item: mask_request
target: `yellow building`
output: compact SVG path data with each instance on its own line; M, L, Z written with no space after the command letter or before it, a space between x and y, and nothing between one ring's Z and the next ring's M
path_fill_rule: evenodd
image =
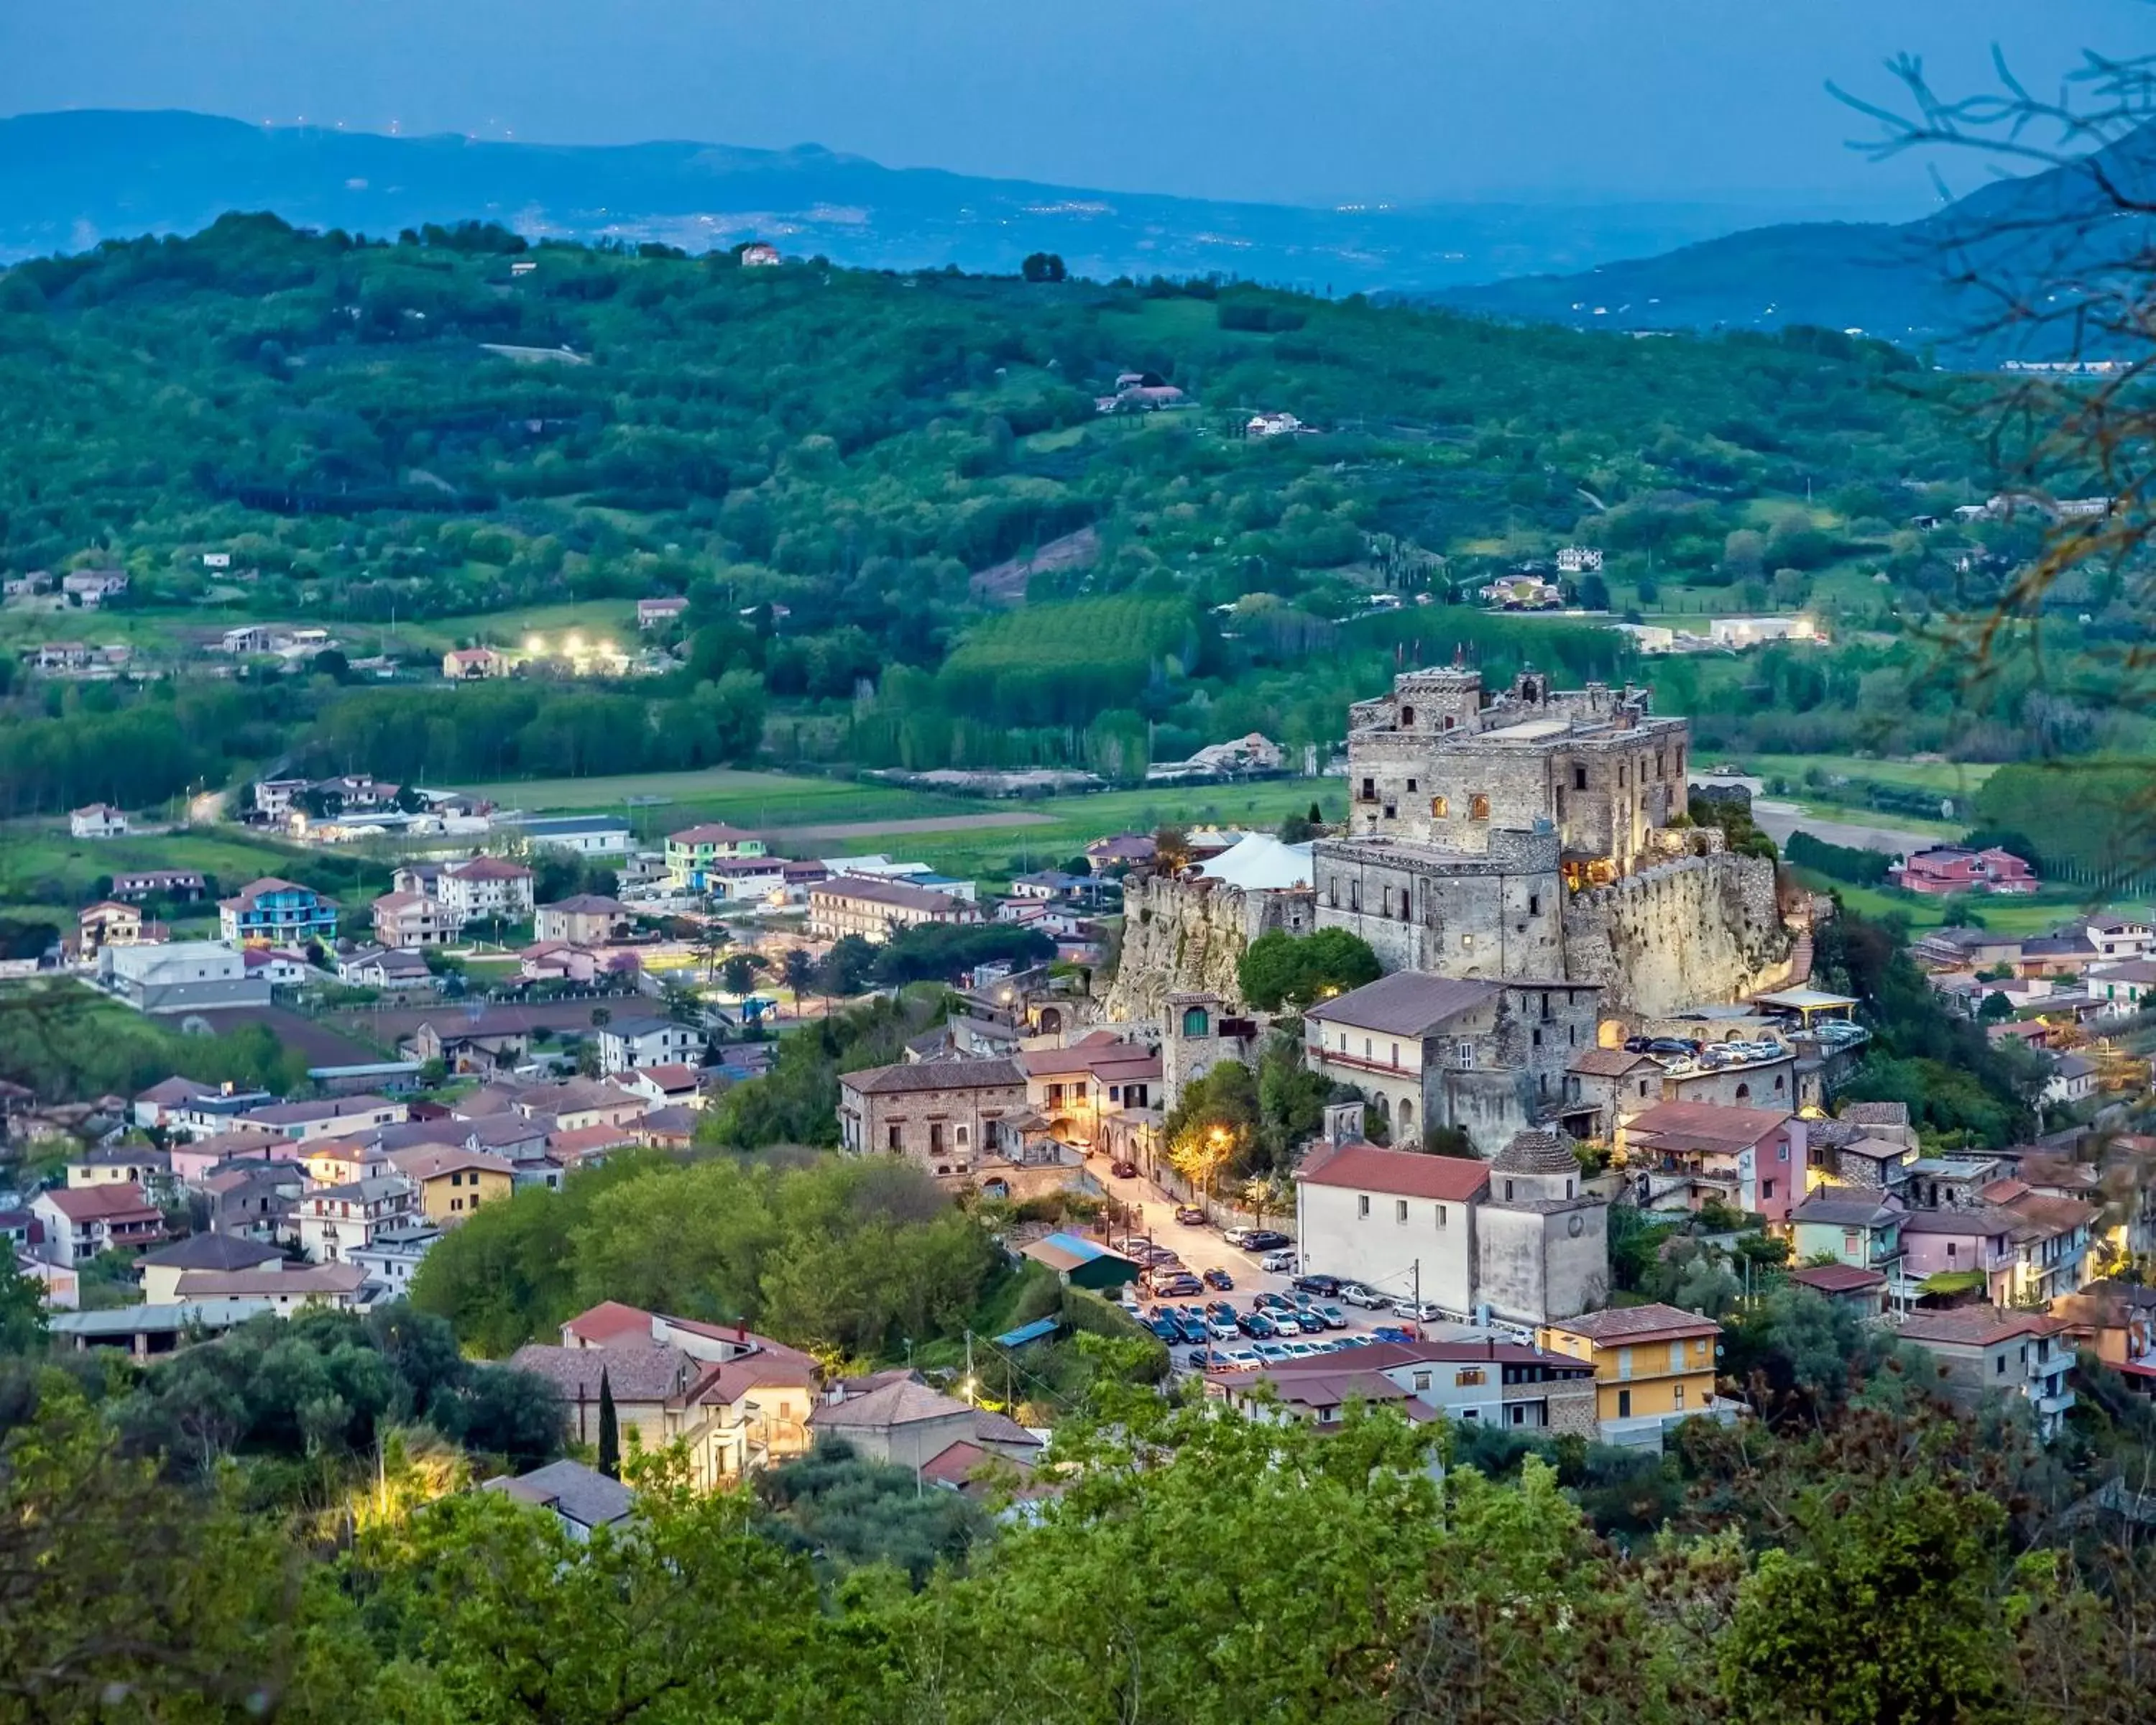
M1596 1368L1598 1428L1604 1441L1619 1442L1658 1439L1660 1428L1697 1414L1726 1418L1732 1410L1717 1403L1714 1395L1719 1326L1710 1320L1667 1305L1655 1304L1596 1312L1543 1326L1537 1335L1538 1347L1590 1363Z
M512 1164L501 1157L465 1148L422 1146L392 1155L392 1164L418 1186L421 1211L427 1220L443 1226L460 1221L484 1204L506 1201L513 1190Z

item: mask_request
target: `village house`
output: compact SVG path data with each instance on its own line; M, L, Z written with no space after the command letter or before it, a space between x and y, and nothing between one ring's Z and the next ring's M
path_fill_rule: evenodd
M379 1285L390 1300L408 1296L413 1276L441 1235L441 1230L430 1224L410 1224L377 1230L367 1244L347 1249L344 1260L363 1270L369 1281Z
M711 864L717 861L761 857L766 854L765 842L755 834L721 824L703 824L671 834L665 839L665 855L668 883L677 892L703 892L708 890L704 878Z
M1865 1322L1876 1321L1884 1315L1888 1290L1887 1280L1881 1271L1839 1264L1800 1266L1790 1271L1788 1280L1856 1313Z
M1899 1201L1872 1189L1822 1187L1790 1213L1794 1257L1801 1263L1826 1257L1856 1268L1877 1270L1893 1281L1902 1275L1902 1227L1908 1213Z
M2105 1363L2125 1374L2146 1393L2156 1386L2156 1288L2110 1280L2089 1283L2079 1292L2055 1301L2051 1313L2067 1324L2069 1336Z
M1458 1128L1486 1155L1523 1130L1562 1121L1575 1137L1595 1136L1594 1110L1567 1086L1568 1068L1596 1041L1599 989L1591 985L1514 979L1466 980L1404 970L1312 1007L1304 1015L1305 1062L1312 1073L1355 1087L1371 1103L1396 1142L1414 1142L1440 1128Z
M502 1202L513 1194L513 1165L503 1158L464 1147L423 1146L390 1153L388 1159L393 1168L418 1188L418 1214L426 1222L443 1228L464 1220L484 1202Z
M408 1225L416 1216L417 1196L413 1183L401 1174L386 1173L336 1186L307 1191L299 1204L296 1222L299 1243L305 1257L315 1263L340 1262L352 1248L367 1246L385 1230Z
M382 1096L365 1094L273 1105L252 1110L240 1117L242 1126L275 1132L297 1144L313 1144L316 1140L367 1136L380 1127L403 1122L408 1116L408 1104Z
M1773 1109L1722 1106L1693 1101L1666 1101L1635 1116L1619 1133L1626 1167L1636 1178L1643 1209L1696 1211L1712 1200L1739 1212L1762 1215L1771 1226L1784 1223L1803 1192L1806 1164L1805 1122L1794 1115Z
M893 1370L832 1384L809 1417L813 1434L844 1440L865 1459L924 1471L957 1445L967 1444L1029 1469L1044 1447L1040 1440L1004 1414L977 1407L935 1390L910 1372Z
M305 1147L299 1159L310 1188L341 1185L394 1171L391 1160L392 1152L371 1135L323 1138Z
M219 1087L174 1075L138 1093L132 1100L131 1111L134 1124L145 1128L170 1127L176 1119L178 1107L198 1098L217 1095Z
M339 957L336 963L337 978L347 986L374 988L391 992L432 988L435 980L423 953L419 950L368 947Z
M2156 1004L2156 961L2134 958L2092 968L2084 979L2087 993L2100 1002L2102 1015L2112 1017L2132 1016Z
M118 571L80 571L64 575L60 585L62 593L86 609L99 608L109 601L126 595L130 584L130 577Z
M586 947L602 946L626 937L631 929L631 912L616 899L587 893L536 907L534 937L538 942L557 942Z
M602 1082L578 1078L557 1085L536 1086L520 1094L514 1106L529 1120L549 1119L562 1129L575 1130L597 1125L624 1126L640 1117L649 1104L644 1097L623 1087L619 1081Z
M560 941L539 941L518 951L519 975L531 981L589 983L608 973L608 961L588 948ZM634 955L624 955L632 968L636 965Z
M2035 870L2022 858L1995 848L1976 851L1954 846L1939 846L1911 853L1888 869L1889 880L1907 891L1932 896L1973 892L2004 895L2025 895L2040 891L2042 883Z
M424 1063L439 1060L453 1073L487 1072L514 1067L526 1058L530 1046L531 1025L521 1013L511 1009L483 1010L476 1019L459 1014L426 1020L398 1045L402 1056Z
M272 876L252 881L235 896L219 901L220 937L227 945L305 946L312 941L330 947L336 941L338 916L336 903L311 889Z
M1947 1393L1968 1402L1994 1393L2021 1397L2030 1404L2041 1436L2052 1437L2076 1399L2066 1380L2075 1358L2064 1320L2031 1311L2005 1312L1984 1305L1913 1313L1895 1332L1899 1340L1928 1352L1945 1366Z
M210 1226L213 1232L279 1246L297 1241L295 1215L305 1187L305 1175L290 1162L253 1159L228 1163L204 1175L198 1183L210 1208Z
M2011 1304L2018 1259L2014 1236L2020 1218L1988 1202L1949 1209L1912 1210L1902 1219L1901 1231L1904 1255L1901 1274L1912 1298L1928 1296L1950 1297L1976 1292L1989 1304Z
M1660 1447L1669 1427L1692 1416L1731 1418L1736 1410L1714 1396L1720 1327L1712 1320L1666 1305L1650 1304L1587 1313L1545 1325L1536 1337L1539 1348L1588 1362L1595 1368L1598 1433L1604 1443Z
M267 982L272 988L300 987L316 978L318 973L304 956L290 950L252 946L241 950L243 972L248 978Z
M136 1186L154 1203L172 1194L175 1181L170 1153L145 1145L121 1143L86 1150L70 1156L65 1165L65 1182L71 1189L112 1185Z
M679 619L688 610L689 602L684 596L670 595L639 599L637 603L636 619L639 629L644 631L666 628Z
M170 932L162 923L146 921L139 906L107 899L90 905L78 912L78 951L84 958L91 958L102 947L167 943Z
M950 1059L871 1068L840 1075L839 1113L843 1148L855 1154L880 1153L904 1155L934 1176L969 1175L991 1146L999 1121L1023 1111L1026 1106L1026 1076L1011 1060Z
M482 855L443 870L435 884L435 892L444 910L462 924L480 919L517 923L531 916L534 908L534 876L530 868L502 857Z
M147 1250L136 1261L145 1302L161 1305L177 1299L181 1278L192 1272L281 1271L286 1261L284 1252L273 1245L220 1231L191 1235Z
M130 832L129 819L124 812L109 804L97 803L73 810L69 817L69 831L72 837L79 839L105 839L125 836Z
M395 891L375 899L371 910L376 942L383 948L405 950L447 944L455 939L461 927L461 917L439 900L421 894Z
M570 1540L586 1543L600 1527L626 1529L634 1520L634 1494L628 1486L578 1461L563 1458L520 1476L496 1476L484 1481L480 1488L552 1512ZM528 271L536 265L521 262L511 264L512 271Z
M852 934L876 945L909 928L930 924L975 925L985 920L978 906L951 894L896 881L838 876L818 883L809 889L808 932L813 939L835 941Z
M2055 1056L2042 1092L2042 1101L2050 1106L2068 1106L2088 1100L2097 1093L2097 1069L2093 1063L2080 1055L2069 1052Z
M266 1302L266 1309L278 1317L289 1317L305 1309L351 1310L362 1304L367 1277L365 1270L356 1265L341 1262L300 1266L267 1266L255 1269L187 1271L178 1276L176 1298L183 1301L243 1300Z
M636 1069L618 1077L616 1081L624 1090L646 1099L653 1108L675 1106L700 1110L705 1104L698 1070L687 1065L675 1063Z
M121 1183L43 1190L33 1196L28 1208L43 1228L44 1257L64 1268L72 1268L106 1250L132 1250L154 1245L166 1237L166 1223L162 1211L147 1199L140 1186Z
M96 952L96 984L138 1011L151 1014L173 1014L220 1008L268 1005L272 992L267 979L249 976L241 953L228 944L197 941L145 945L106 945Z
M613 1019L598 1031L599 1065L602 1074L624 1073L639 1067L678 1064L701 1065L706 1042L706 1034L697 1027L652 1016L637 1015Z
M1101 1142L1109 1119L1128 1110L1151 1109L1161 1097L1163 1067L1159 1052L1103 1029L1093 1031L1067 1048L1025 1050L1015 1056L1026 1078L1028 1106L1046 1122L1049 1133L1058 1141L1092 1149Z
M442 676L451 681L478 680L507 676L514 668L514 661L506 655L492 648L480 646L449 650L444 655L441 665Z
M1393 1407L1413 1424L1439 1417L1515 1430L1591 1438L1595 1435L1597 1393L1594 1366L1581 1359L1489 1335L1372 1344L1346 1355L1285 1361L1259 1369L1207 1377L1206 1393L1249 1414L1306 1420L1322 1427L1337 1425L1352 1403Z
M117 900L136 901L156 896L189 902L199 901L206 892L206 880L201 871L187 870L137 870L115 873L110 896Z

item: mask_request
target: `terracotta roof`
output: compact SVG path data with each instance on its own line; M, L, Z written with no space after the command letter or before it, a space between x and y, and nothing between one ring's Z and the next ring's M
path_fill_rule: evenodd
M504 1158L461 1146L444 1147L421 1145L392 1153L390 1163L413 1179L424 1182L454 1173L476 1171L508 1175L514 1173L512 1163Z
M1847 1265L1808 1266L1791 1271L1789 1279L1825 1294L1844 1293L1884 1286L1887 1279L1881 1271Z
M668 843L686 845L737 843L754 839L754 834L722 824L703 824L668 834Z
M902 1376L861 1394L848 1394L844 1400L819 1404L811 1413L810 1423L822 1430L883 1429L973 1413L968 1404L946 1395L911 1378Z
M280 1296L349 1296L357 1292L367 1280L367 1271L350 1263L332 1263L284 1269L192 1270L182 1272L177 1284L177 1297L183 1300L221 1297L273 1298Z
M1642 1065L1660 1068L1660 1064L1645 1054L1618 1049L1608 1050L1597 1048L1584 1051L1573 1060L1567 1070L1573 1074L1599 1076L1622 1076Z
M447 869L444 874L455 879L475 880L529 879L533 872L527 867L504 858L482 855Z
M1295 1179L1311 1184L1363 1189L1394 1195L1465 1203L1480 1195L1486 1188L1491 1165L1476 1159L1448 1158L1384 1148L1356 1140L1314 1152L1295 1173Z
M1656 1148L1693 1147L1733 1150L1751 1145L1785 1123L1790 1117L1785 1111L1731 1106L1698 1101L1664 1101L1636 1115L1625 1127L1627 1142L1653 1138Z
M678 1062L664 1064L636 1069L634 1076L649 1080L666 1091L696 1091L699 1083L699 1075L696 1069Z
M574 1317L561 1326L564 1336L575 1336L592 1347L605 1347L631 1340L649 1343L652 1334L653 1313L619 1301L606 1301Z
M1482 1005L1500 994L1502 984L1493 981L1453 978L1412 972L1400 972L1309 1008L1305 1018L1324 1022L1337 1021L1354 1029L1419 1037L1459 1014Z
M615 1401L663 1402L685 1395L703 1377L705 1367L672 1347L623 1345L590 1348L574 1348L535 1343L519 1348L508 1363L511 1366L547 1378L564 1400L583 1399L596 1404L603 1373Z
M813 886L812 897L839 898L938 915L958 908L962 901L951 895L896 881L850 876L837 876Z
M264 1264L281 1264L285 1255L278 1248L239 1236L214 1233L191 1235L148 1251L137 1261L142 1265L189 1271L229 1271L254 1269Z
M147 1203L139 1186L132 1183L118 1183L86 1187L51 1189L38 1194L72 1222L80 1223L145 1214L162 1214L157 1207Z
M863 1095L903 1094L939 1090L982 1090L1024 1087L1024 1076L1013 1060L1001 1057L903 1063L858 1070L839 1076L841 1086Z
M1883 1201L1879 1193L1822 1187L1791 1213L1794 1222L1847 1227L1871 1227L1888 1221L1906 1221L1907 1213Z
M1917 1312L1909 1317L1896 1332L1902 1339L1921 1344L1929 1343L1984 1346L2022 1336L2048 1336L2066 1329L2064 1322L2041 1313L2000 1311L1994 1307L1974 1306Z
M1613 1308L1548 1323L1549 1330L1589 1337L1598 1344L1632 1343L1652 1340L1719 1335L1719 1326L1712 1320L1662 1303Z
M2025 1232L2029 1237L2041 1238L2066 1234L2094 1223L2101 1214L2100 1209L2076 1199L2030 1192L2012 1200L2005 1207L2020 1220L2017 1236Z
M546 1136L548 1151L567 1163L613 1148L634 1147L638 1142L634 1126L616 1126L601 1122L588 1127L552 1132Z

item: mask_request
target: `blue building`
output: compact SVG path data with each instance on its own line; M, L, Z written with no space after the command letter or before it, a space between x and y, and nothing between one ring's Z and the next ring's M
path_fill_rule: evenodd
M219 901L222 939L232 945L304 946L311 941L332 945L336 937L338 911L335 901L306 887L271 876L253 881L235 897Z

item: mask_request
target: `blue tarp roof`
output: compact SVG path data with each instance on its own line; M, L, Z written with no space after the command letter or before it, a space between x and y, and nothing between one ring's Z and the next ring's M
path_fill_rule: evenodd
M997 1345L1010 1348L1015 1348L1053 1336L1060 1327L1060 1319L1049 1317L996 1336L993 1339Z
M1043 1244L1053 1245L1079 1257L1089 1260L1108 1255L1106 1248L1097 1243L1069 1233L1058 1231L1045 1236Z

